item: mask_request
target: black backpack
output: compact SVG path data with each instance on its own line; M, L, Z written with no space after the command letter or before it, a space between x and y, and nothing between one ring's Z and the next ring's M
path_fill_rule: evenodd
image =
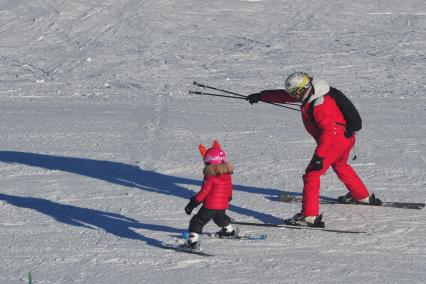
M351 101L340 91L330 86L330 90L327 95L331 96L333 98L340 109L346 121L346 124L342 124L337 122L336 123L346 126L346 130L345 137L351 137L353 132L361 130L362 126L362 121L361 117L359 113ZM312 109L314 103L312 101Z

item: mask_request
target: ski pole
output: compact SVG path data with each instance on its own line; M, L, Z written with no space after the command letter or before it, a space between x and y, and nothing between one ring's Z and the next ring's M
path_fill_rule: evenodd
M246 96L241 95L241 97L239 96L232 96L224 95L209 93L202 92L196 91L191 91L190 89L189 94L193 94L210 96L223 97L227 98L240 99L246 99ZM294 108L279 104L270 102L263 102L285 108L297 111L301 111L298 109Z
M212 96L221 97L237 99L245 99L245 97L240 97L224 95L209 93L202 92L196 91L189 91L189 94L194 94L201 95Z
M204 88L206 88L219 91L230 94L240 97L244 97L245 98L246 96L233 92L228 91L214 87L199 83L195 81L194 80L193 85L194 85Z
M234 92L232 92L214 87L199 83L195 81L194 80L193 84L199 87L206 88L219 91L230 94L246 99L248 97ZM275 103L262 101L265 103L282 107L293 110L297 111L301 111L298 109L294 108ZM288 103L284 103L290 105L301 106L298 104ZM229 97L228 95L227 97Z
M247 98L244 95L233 92L232 92L225 90L214 87L199 83L195 81L194 80L193 85L195 85L204 88L212 89L215 90L231 94L235 95L239 97L242 97ZM283 104L299 106L301 105L298 103L285 103Z

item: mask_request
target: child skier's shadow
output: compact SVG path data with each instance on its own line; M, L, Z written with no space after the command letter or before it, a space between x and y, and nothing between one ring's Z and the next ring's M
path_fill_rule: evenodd
M0 151L0 162L11 163L16 163L53 170L58 170L77 174L106 181L112 183L156 193L174 196L189 199L196 193L181 185L192 185L201 186L202 181L161 174L156 172L143 170L136 166L116 162L88 159L47 155L23 152L7 151ZM230 211L250 217L253 217L263 222L280 222L283 220L269 214L260 212L234 205L230 205ZM234 185L234 190L255 194L261 194L267 196L277 196L284 192L277 190Z
M62 204L39 198L14 196L0 193L0 199L8 203L17 207L32 209L49 216L60 222L70 225L83 227L93 229L97 229L91 226L103 229L106 232L116 236L131 239L144 241L149 245L157 247L161 247L161 241L141 235L131 229L144 229L154 231L178 233L182 233L184 230L174 228L162 225L148 224L141 223L131 218L119 214Z

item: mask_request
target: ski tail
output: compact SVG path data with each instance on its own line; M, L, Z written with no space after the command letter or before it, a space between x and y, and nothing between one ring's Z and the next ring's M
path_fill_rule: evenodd
M203 256L214 256L214 255L207 253L201 250L190 250L192 249L185 248L183 244L175 243L169 243L163 242L161 243L163 247L163 248L175 250L176 251L189 253L198 255Z

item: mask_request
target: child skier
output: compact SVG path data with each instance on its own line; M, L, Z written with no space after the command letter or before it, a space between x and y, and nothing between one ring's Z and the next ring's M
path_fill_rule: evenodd
M233 228L230 217L226 215L226 210L229 206L229 202L232 198L232 181L231 176L233 172L233 165L227 161L227 155L221 148L219 142L215 139L211 148L207 149L204 145L199 144L199 150L204 162L205 166L203 170L204 178L201 189L195 196L191 198L185 209L186 214L190 215L199 204L203 203L203 205L196 215L190 220L189 229L189 238L185 244L186 248L194 250L200 250L200 245L199 236L202 232L203 227L212 219L222 229L216 233L220 237L228 237L237 236L238 232L237 228Z

